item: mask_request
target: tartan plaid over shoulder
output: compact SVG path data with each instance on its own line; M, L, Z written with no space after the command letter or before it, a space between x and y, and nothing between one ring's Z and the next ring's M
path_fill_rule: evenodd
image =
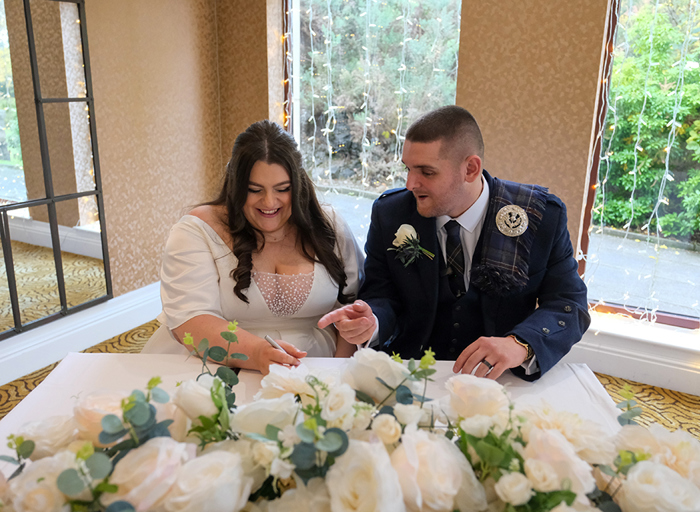
M537 185L523 184L493 178L491 195L487 212L482 231L482 239L481 258L478 264L472 267L470 279L473 284L489 295L506 296L519 291L527 285L530 251L546 207L548 189ZM495 217L501 208L508 205L517 205L524 209L528 216L528 226L525 232L519 236L506 236L498 230Z

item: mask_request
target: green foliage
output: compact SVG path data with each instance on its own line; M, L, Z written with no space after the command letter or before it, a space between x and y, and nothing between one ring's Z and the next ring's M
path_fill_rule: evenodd
M687 2L671 0L659 4L659 11L655 12L655 3L644 0L634 0L621 6L603 145L604 150L599 169L599 177L593 223L652 234L700 241L700 165L700 137L700 41L700 13L689 19ZM685 61L682 54L688 27L690 31ZM682 101L678 102L681 86L683 90ZM649 37L653 30L653 44Z
M301 145L305 166L315 177L348 179L356 186L365 187L401 185L402 168L400 157L405 130L419 114L438 106L455 103L459 38L460 0L358 2L351 0L301 0ZM363 150L369 165L362 165ZM322 131L328 127L328 136Z

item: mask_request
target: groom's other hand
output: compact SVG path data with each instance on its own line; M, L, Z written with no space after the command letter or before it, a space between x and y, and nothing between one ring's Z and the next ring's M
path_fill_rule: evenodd
M369 341L376 330L377 322L370 306L362 300L357 300L352 304L346 305L327 314L320 319L318 323L318 328L324 328L333 323L342 337L350 343L358 345Z
M475 376L496 379L507 369L519 366L524 362L528 352L526 348L514 342L512 338L488 337L481 337L465 348L456 361L453 368L454 373L470 374L473 372ZM490 370L488 365L493 366Z

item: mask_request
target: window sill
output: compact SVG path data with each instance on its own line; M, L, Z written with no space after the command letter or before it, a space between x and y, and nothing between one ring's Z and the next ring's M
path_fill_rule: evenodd
M652 385L697 395L700 391L700 330L693 330L641 321L615 314L591 312L592 324L582 339L564 359L568 362L582 362L588 365L593 371Z

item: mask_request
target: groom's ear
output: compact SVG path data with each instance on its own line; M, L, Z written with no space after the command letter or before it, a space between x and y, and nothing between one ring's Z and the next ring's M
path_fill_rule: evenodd
M477 155L473 155L466 156L462 164L462 166L465 178L465 181L471 183L480 178L482 169L482 163L481 158Z

